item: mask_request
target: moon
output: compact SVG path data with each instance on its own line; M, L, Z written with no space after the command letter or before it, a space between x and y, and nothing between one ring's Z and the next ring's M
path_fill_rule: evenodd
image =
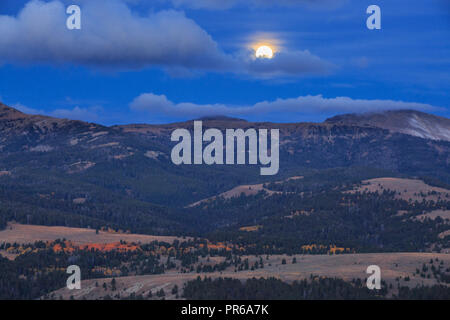
M273 58L273 50L268 46L263 45L265 46L260 46L256 51L256 57L259 58L265 58L269 59Z

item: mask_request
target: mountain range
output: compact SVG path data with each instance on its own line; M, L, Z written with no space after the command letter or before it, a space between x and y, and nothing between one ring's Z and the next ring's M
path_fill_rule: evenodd
M426 178L440 184L450 184L450 120L421 112L405 110L369 114L336 116L321 123L292 123L284 124L264 122L256 123L225 117L203 118L203 128L276 128L280 129L280 171L276 177L260 177L259 167L244 165L218 166L176 166L170 162L170 152L175 143L170 141L170 133L177 128L193 129L193 121L158 125L136 124L106 127L98 124L36 115L28 115L0 103L0 199L3 205L0 214L4 221L13 220L40 224L80 226L97 226L109 222L138 232L167 233L168 229L182 233L188 229L194 230L199 222L192 217L181 216L187 205L216 195L240 185L255 183L268 183L314 171L335 168L371 168L409 177Z

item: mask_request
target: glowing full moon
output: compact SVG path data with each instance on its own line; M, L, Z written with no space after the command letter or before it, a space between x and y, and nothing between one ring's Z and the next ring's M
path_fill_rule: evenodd
M270 59L273 58L273 51L270 47L266 46L260 46L256 51L256 57L259 58L266 58Z

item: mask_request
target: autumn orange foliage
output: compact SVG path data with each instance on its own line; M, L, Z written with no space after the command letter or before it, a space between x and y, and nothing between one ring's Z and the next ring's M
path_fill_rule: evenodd
M60 252L71 253L76 250L86 250L90 251L91 250L105 252L109 252L115 250L123 252L133 252L141 249L139 246L134 244L130 244L117 242L113 243L97 243L78 245L74 244L69 241L65 241L64 246L58 243L53 245L53 251L57 253Z

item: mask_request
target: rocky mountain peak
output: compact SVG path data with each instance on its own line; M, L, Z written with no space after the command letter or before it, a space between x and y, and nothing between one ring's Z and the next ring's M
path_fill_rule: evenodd
M326 120L326 123L341 124L360 126L367 126L387 129L392 132L401 133L410 135L426 139L450 141L450 119L414 110L400 110L396 111L386 111L375 113L351 114L339 115Z

